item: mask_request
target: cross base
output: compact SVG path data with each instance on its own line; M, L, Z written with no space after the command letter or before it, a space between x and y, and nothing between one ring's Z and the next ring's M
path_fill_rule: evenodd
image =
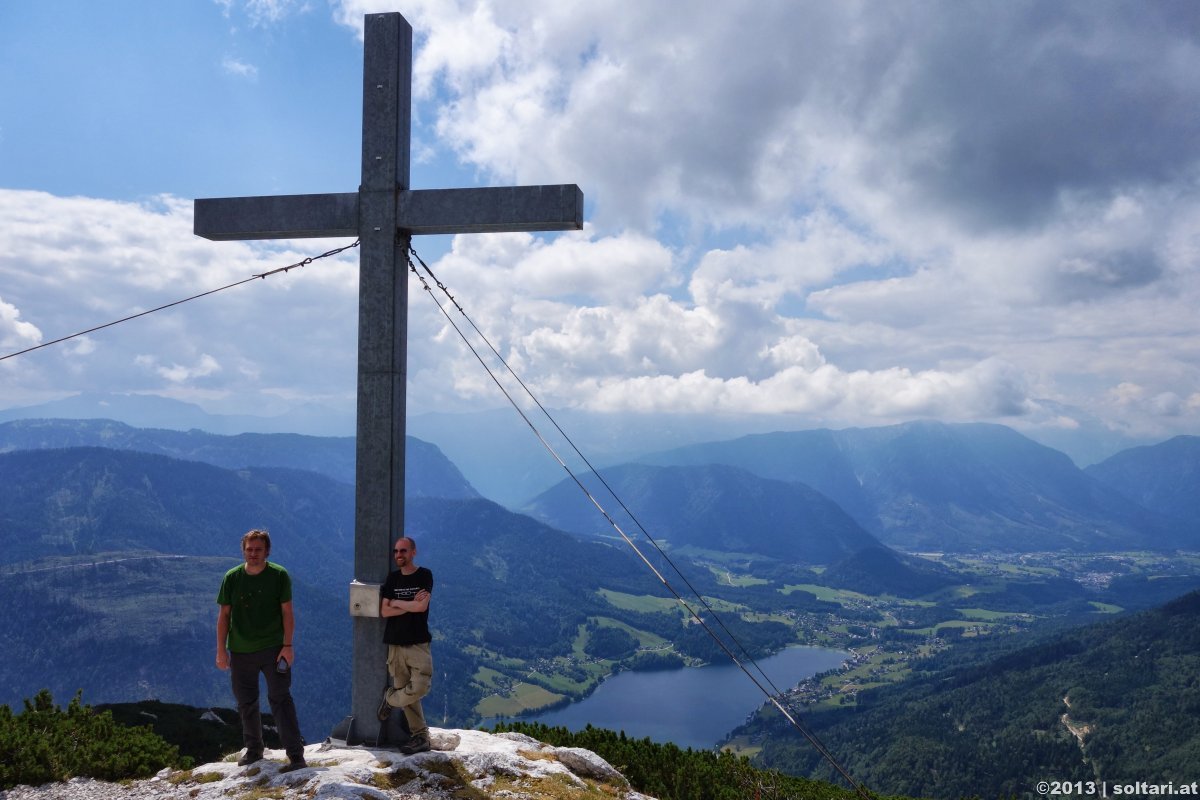
M397 709L389 716L388 721L381 723L372 718L367 725L356 724L356 718L353 714L347 716L333 728L329 738L330 741L341 742L348 746L363 746L379 748L397 747L407 742L411 737L404 714ZM370 735L373 730L374 738Z

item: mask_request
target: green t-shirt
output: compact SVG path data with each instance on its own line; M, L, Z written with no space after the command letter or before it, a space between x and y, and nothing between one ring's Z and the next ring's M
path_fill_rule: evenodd
M217 604L231 606L230 624L227 645L231 652L248 653L280 646L284 643L283 619L281 605L293 599L289 573L281 566L268 561L263 571L257 575L247 574L244 563L226 572L217 596Z

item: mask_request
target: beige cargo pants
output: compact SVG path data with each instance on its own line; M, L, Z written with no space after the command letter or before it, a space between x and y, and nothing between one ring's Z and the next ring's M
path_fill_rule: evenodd
M428 730L420 700L430 691L433 672L433 664L429 642L415 645L388 645L388 668L393 686L387 691L386 700L390 706L403 709L410 732L414 736L428 736Z

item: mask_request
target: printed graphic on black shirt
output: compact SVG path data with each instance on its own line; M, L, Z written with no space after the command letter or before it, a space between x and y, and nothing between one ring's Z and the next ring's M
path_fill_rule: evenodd
M406 601L411 601L415 599L419 591L421 591L421 587L417 586L410 586L406 587L393 587L392 596L390 599Z

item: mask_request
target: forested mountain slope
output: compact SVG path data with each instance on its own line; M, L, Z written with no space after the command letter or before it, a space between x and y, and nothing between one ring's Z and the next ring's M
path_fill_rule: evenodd
M34 450L0 454L0 563L20 562L50 556L74 556L92 553L139 550L180 555L237 557L239 537L251 527L265 528L274 532L276 552L291 552L291 565L302 573L338 581L349 581L353 541L353 487L314 473L276 468L256 468L233 471L198 462L99 448L74 448L61 450Z
M935 797L1026 795L1041 779L1176 782L1200 761L1200 599L1195 591L1156 609L1045 637L1031 645L1012 638L981 642L975 655L966 646L914 665L915 676L900 685L860 692L857 707L807 714L806 721L855 776L880 792ZM764 714L742 730L763 743L760 763L800 774L827 775L809 746L772 714Z
M1091 476L1123 495L1154 511L1181 521L1194 532L1200 531L1200 436L1178 436L1159 444L1126 450L1084 470Z
M763 555L791 563L828 564L880 543L832 501L805 485L763 478L742 468L719 465L661 467L634 464L604 469L600 473L651 536L676 548L689 547L702 550ZM586 535L612 537L616 532L569 478L533 500L523 511L561 529ZM594 474L581 478L626 534L641 536L637 526L603 488Z

